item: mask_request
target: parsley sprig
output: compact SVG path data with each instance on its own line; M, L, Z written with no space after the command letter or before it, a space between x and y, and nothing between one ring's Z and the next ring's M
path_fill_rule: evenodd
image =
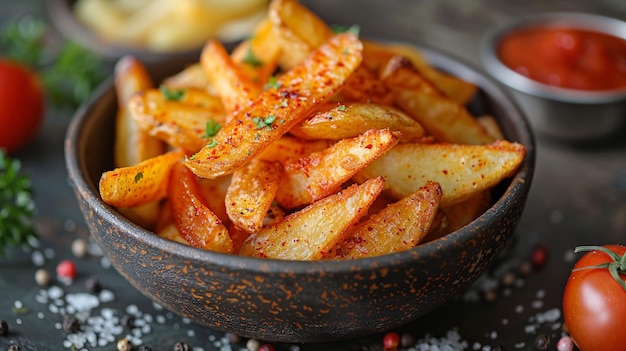
M73 42L66 42L59 50L53 50L51 46L47 46L46 38L47 26L43 20L30 16L26 16L21 18L8 21L0 29L0 50L4 56L11 58L31 67L38 72L52 106L61 109L75 109L90 96L95 89L105 78L105 67L99 57Z
M32 219L36 211L33 195L32 185L29 177L21 172L21 164L19 160L11 158L5 155L4 151L0 148L0 256L3 256L6 250L10 247L16 247L25 245L30 248L38 239L38 234L34 226Z

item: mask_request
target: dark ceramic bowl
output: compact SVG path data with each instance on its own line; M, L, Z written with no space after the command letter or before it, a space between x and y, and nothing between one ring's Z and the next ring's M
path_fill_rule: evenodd
M486 70L495 78L510 89L514 98L522 108L537 134L554 140L576 144L586 144L616 138L622 138L626 127L626 88L600 91L590 91L562 88L534 81L506 66L497 55L497 50L501 42L510 34L520 30L532 28L566 28L579 29L602 33L626 40L626 21L604 16L581 13L555 13L543 13L516 18L490 30L485 35L481 44L481 59Z
M249 258L200 250L159 237L129 221L100 199L97 186L101 173L113 168L112 158L116 97L111 82L104 84L95 95L78 110L67 132L65 148L67 166L77 199L93 237L118 271L136 288L155 302L176 313L208 327L262 340L290 342L317 342L346 339L389 330L414 320L445 303L479 277L509 243L522 213L531 182L535 158L534 140L526 120L512 101L494 83L477 71L457 61L425 49L425 53L434 65L479 85L481 89L470 107L478 115L489 113L497 118L508 140L520 142L527 147L526 157L517 174L494 190L496 200L492 207L469 225L442 238L403 252L378 257L348 261L323 261L301 262ZM157 79L170 72L155 72Z

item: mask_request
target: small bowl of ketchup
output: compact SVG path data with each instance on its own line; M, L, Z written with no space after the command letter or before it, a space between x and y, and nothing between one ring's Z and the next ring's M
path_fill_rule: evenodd
M577 13L544 13L516 19L489 31L484 38L481 47L481 57L484 67L492 76L511 89L513 95L526 114L534 130L539 135L567 142L582 143L606 141L624 133L626 122L626 22L617 19L596 15Z

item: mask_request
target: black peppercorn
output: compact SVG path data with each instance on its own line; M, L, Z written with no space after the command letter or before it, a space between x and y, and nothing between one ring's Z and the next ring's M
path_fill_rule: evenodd
M153 351L152 347L150 346L144 345L140 345L138 349L138 351Z
M4 336L8 334L9 330L8 323L4 320L0 320L0 336Z
M403 333L400 338L400 346L404 348L408 348L413 346L417 343L417 339L414 335L407 333Z
M182 342L177 342L174 346L174 351L191 351L191 349L189 345L185 342L184 341Z
M98 277L93 276L95 277L91 277L85 282L85 286L88 291L92 293L99 293L102 289L100 282L98 278Z
M134 317L130 315L123 315L120 320L121 325L129 329L133 329L135 326L135 317Z
M71 315L63 315L63 320L62 324L63 330L69 333L75 333L81 330L81 326L79 321L75 316Z
M536 349L541 350L548 350L550 346L550 338L549 336L544 334L540 334L535 338L535 342L534 345Z
M506 349L502 346L496 346L491 349L493 351L506 351Z
M226 336L230 344L237 344L241 342L242 340L242 339L239 335L232 333L226 333Z

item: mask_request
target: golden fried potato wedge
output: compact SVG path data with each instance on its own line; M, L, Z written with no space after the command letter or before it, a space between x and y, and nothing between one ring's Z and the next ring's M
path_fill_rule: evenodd
M367 220L363 221L348 231L347 237L338 244L326 257L328 258L351 259L377 256L406 250L415 247L427 234L437 212L441 195L441 187L437 183L429 181L414 193L394 203L390 204L379 213L371 215Z
M130 207L144 204L164 198L167 193L167 187L170 171L174 164L182 160L184 156L183 152L176 150L146 160L136 165L132 166L117 168L111 171L104 172L101 177L99 184L99 190L102 198L107 204L118 207Z
M139 92L154 88L153 82L142 63L132 56L124 56L116 64L114 70L114 83L118 104L118 111L116 119L116 134L114 150L114 161L116 167L123 167L135 165L149 158L162 154L164 151L164 146L162 142L140 129L134 120L128 108L128 103L132 96Z
M397 105L420 123L429 134L435 137L437 141L464 144L488 144L494 141L482 128L473 116L468 112L464 106L459 104L442 93L429 81L421 75L408 59L402 56L394 56L382 70L381 77L393 93Z
M219 96L228 115L231 117L239 111L249 107L262 90L260 84L255 84L249 76L233 61L223 45L218 40L209 40L203 48L200 61L206 75Z
M124 56L114 66L114 84L117 98L118 108L115 125L114 163L116 167L125 167L135 165L145 160L162 154L165 150L164 144L140 128L133 118L128 106L129 101L136 93L152 89L154 85L143 64L132 56ZM132 207L116 208L124 217L145 228L151 230L157 221L159 210L159 202L154 202Z
M434 144L414 143L406 143L397 145L378 158L367 167L356 174L354 178L360 182L373 177L381 176L385 178L386 189L398 199L405 197L416 191L428 181L433 181L440 184L443 192L441 200L441 206L448 206L465 200L494 186L515 172L525 157L526 149L522 144L505 141L497 141L489 145L468 145L441 143Z
M183 244L190 245L188 241L182 236L176 227L173 223L171 223L156 232L157 235L163 238Z
M271 2L268 12L268 17L279 37L282 48L281 49L280 66L285 70L289 70L298 65L314 50L320 46L333 36L333 32L329 26L313 12L295 0L276 0Z
M250 38L241 42L231 53L231 57L252 81L264 85L276 70L281 52L281 48L280 39L276 33L273 25L268 17L258 25Z
M207 134L211 128L219 127L225 123L226 115L220 100L205 91L193 88L178 91L183 95L180 100L168 99L161 90L152 89L136 95L132 97L128 105L134 119L139 126L148 133L174 147L183 149L188 153L193 153L198 151L207 143L208 137L213 136Z
M392 57L398 55L407 57L426 79L430 81L447 96L459 104L464 106L469 103L476 93L478 89L476 85L472 83L450 75L438 70L429 63L422 53L417 47L400 43L391 43L385 44L369 41L364 41L364 64L376 71L387 61Z
M197 181L201 193L206 205L226 226L230 225L230 219L227 214L225 202L226 195L232 179L231 175L227 175L213 179L198 178Z
M231 182L226 195L225 201L227 213L233 224L237 227L249 233L259 231L263 225L266 215L274 200L281 180L282 166L279 162L265 161L258 159L253 159L243 167L233 173Z
M297 159L313 152L320 151L330 146L331 142L328 140L317 140L311 141L303 140L289 135L285 135L277 140L269 144L266 149L257 156L257 158L269 161L278 161L284 165L289 160Z
M393 131L398 131L401 135L400 142L413 142L422 140L425 136L425 132L421 125L403 112L395 108L376 104L356 103L343 103L329 102L322 105L316 113L311 117L291 128L290 133L300 138L311 140L324 139L336 140L354 137L370 129L381 129L388 128Z
M372 103L390 106L394 104L394 97L391 91L386 84L379 79L376 75L364 66L360 66L350 78L342 90L339 95L339 99L349 101L369 103Z
M287 216L281 221L265 227L258 232L250 235L244 242L239 251L239 255L290 260L313 260L322 258L344 238L346 230L364 215L371 204L380 193L384 185L382 178L374 178L360 185L353 185L335 194L320 200L301 210Z
M423 241L431 241L446 235L461 228L471 222L487 210L491 206L492 200L492 196L490 191L483 191L459 203L439 208L440 213L445 217L445 226L431 227L431 230Z
M307 58L305 62L284 74L278 81L278 85L262 92L251 106L241 111L239 115L224 126L210 142L190 158L185 160L185 165L200 177L212 178L235 171L264 150L270 143L278 139L292 127L303 119L319 104L331 98L343 85L348 78L360 64L362 46L359 40L350 33L344 33L333 37Z
M498 123L494 117L490 115L477 116L477 121L485 131L489 135L495 140L504 140L505 138L504 134L501 129Z
M201 64L198 62L188 66L184 69L176 74L166 78L162 84L171 89L176 89L178 90L192 88L203 90L213 93L214 90Z
M286 162L280 187L276 195L276 200L284 209L293 209L310 203L327 196L337 190L356 173L398 143L399 135L387 129L369 130L354 138L342 139L327 149L312 153L299 159Z
M264 219L263 225L266 226L282 221L285 216L285 212L276 202L272 202L270 207L267 212ZM251 234L251 233L243 230L232 224L229 227L229 232L233 242L234 250L237 254L238 253L242 244Z
M172 169L167 189L172 219L175 226L185 240L192 246L208 250L226 253L233 253L233 244L227 229L219 218L205 205L197 183L196 178L182 163L176 163Z

